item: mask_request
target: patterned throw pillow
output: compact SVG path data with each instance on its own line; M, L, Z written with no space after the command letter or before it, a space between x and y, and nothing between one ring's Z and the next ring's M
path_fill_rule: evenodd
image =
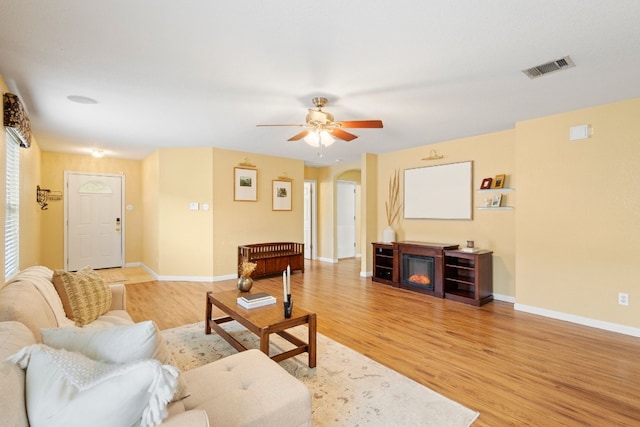
M76 273L67 272L63 270L55 270L52 279L55 287L59 294L68 318L74 320L76 326L83 326L90 323L109 310L112 302L112 295L109 287L99 274L88 267L86 267Z

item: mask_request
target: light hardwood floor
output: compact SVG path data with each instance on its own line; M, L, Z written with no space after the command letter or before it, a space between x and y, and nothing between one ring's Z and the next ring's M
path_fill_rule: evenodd
M336 265L307 260L305 273L292 274L292 297L295 304L317 313L319 332L480 413L474 427L515 425L520 426L636 426L640 424L640 339L515 311L512 304L494 301L480 308L397 289L359 277L360 261L344 260ZM135 321L153 319L162 330L204 320L205 291L235 289L235 280L213 283L153 281L127 285L128 309ZM281 276L256 280L254 289L280 294L282 288Z

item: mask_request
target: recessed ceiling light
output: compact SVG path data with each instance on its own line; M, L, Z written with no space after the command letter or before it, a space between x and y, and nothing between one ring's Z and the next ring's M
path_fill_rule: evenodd
M99 149L94 149L91 151L91 155L94 157L98 158L102 158L104 155L104 151Z
M66 97L71 101L76 103L90 105L99 103L98 102L98 101L92 98L76 95L70 95Z

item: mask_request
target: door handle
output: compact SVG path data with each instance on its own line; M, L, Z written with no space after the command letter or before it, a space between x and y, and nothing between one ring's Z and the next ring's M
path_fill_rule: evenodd
M121 231L121 222L120 218L116 218L116 226L115 228L117 232Z

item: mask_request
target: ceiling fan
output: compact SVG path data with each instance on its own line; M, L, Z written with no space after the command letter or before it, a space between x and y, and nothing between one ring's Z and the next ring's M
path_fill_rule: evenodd
M335 121L333 115L321 109L328 104L327 98L321 97L316 97L311 100L317 109L309 109L306 118L306 124L273 124L257 125L258 127L269 126L287 126L304 127L306 129L288 139L288 141L297 141L303 138L309 145L321 147L330 145L334 141L329 137L334 137L349 142L357 138L358 136L343 130L343 128L383 128L382 120L337 121Z

